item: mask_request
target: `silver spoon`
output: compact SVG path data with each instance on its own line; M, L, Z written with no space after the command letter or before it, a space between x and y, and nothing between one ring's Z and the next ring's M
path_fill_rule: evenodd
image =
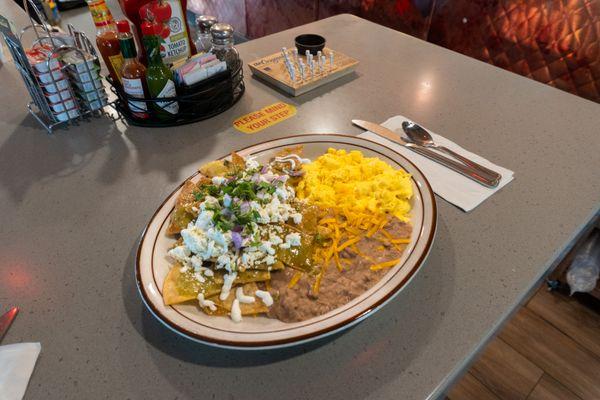
M488 177L497 185L500 181L502 177L500 174L485 167L443 146L436 144L428 131L417 124L405 120L402 124L402 128L410 140L419 145L426 147L434 148L443 152L459 160L468 166L477 170Z

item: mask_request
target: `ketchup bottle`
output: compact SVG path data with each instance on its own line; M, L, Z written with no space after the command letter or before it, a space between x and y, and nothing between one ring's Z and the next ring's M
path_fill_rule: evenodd
M126 15L136 28L138 37L142 37L141 25L145 21L149 21L160 26L159 33L163 40L161 47L161 57L164 63L168 65L186 59L193 54L195 54L195 50L186 19L187 0L119 0L122 11ZM143 54L143 58L146 59L145 49L142 48Z

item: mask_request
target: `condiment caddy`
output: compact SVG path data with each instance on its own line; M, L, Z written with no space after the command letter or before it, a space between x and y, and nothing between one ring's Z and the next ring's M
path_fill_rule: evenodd
M211 36L211 46L207 51L206 41L197 53L190 56L184 54L175 59L164 47L168 44L164 39L163 28L165 24L156 22L163 20L152 14L159 7L154 3L166 0L152 0L140 8L140 39L145 57L138 57L135 38L129 22L122 20L115 23L122 59L121 74L115 76L111 75L108 79L117 98L114 107L130 124L151 127L160 127L184 124L209 118L222 112L231 107L240 98L244 91L242 63L233 44L233 29L229 24L218 23L214 17L204 17L207 21L204 33L208 30ZM195 43L201 45L201 40ZM105 62L109 61L105 56Z
M48 133L52 133L56 127L76 123L84 118L107 115L102 108L108 104L108 97L99 74L100 64L94 48L84 33L77 31L70 24L68 33L51 32L47 24L40 25L34 22L30 15L31 25L23 28L17 36L15 27L5 18L0 15L0 30L14 59L15 65L25 83L32 100L27 106L29 111ZM23 47L23 37L31 30L36 35L30 47ZM25 1L27 13L35 12L42 21L43 16L30 0Z
M113 93L117 94L117 99L114 105L117 111L132 125L151 127L161 127L181 125L207 119L222 113L234 105L241 97L245 90L243 78L242 64L240 60L232 69L226 69L191 85L175 87L176 95L169 97L138 97L127 93L111 81ZM141 115L137 112L140 108L144 110L155 110L176 104L177 112L171 115L164 113L160 114L151 111L146 115ZM139 106L131 107L132 102Z
M123 118L132 125L159 127L179 125L206 119L225 111L238 101L245 90L241 60L233 44L233 29L229 24L218 23L214 17L206 17L205 32L210 32L212 46L206 51L207 43L196 55L196 48L189 36L189 28L177 25L186 21L180 17L183 0L139 0L137 25L134 30L127 20L115 21L104 0L88 0L88 6L97 30L96 45L108 71L107 79L117 99L109 103L103 83L98 55L89 39L69 25L69 34L51 32L47 24L35 24L30 15L31 25L23 29L18 37L9 21L0 15L0 31L6 39L18 69L32 98L28 107L30 112L50 134L60 124L74 123L87 116L107 115L115 121L115 116L104 111L104 106L109 105L117 111L117 118ZM34 31L36 38L30 48L25 49L21 43L23 35L30 29ZM33 5L32 0L26 0L26 11L38 13L40 20L44 18ZM142 37L134 36L137 29ZM138 57L137 47L143 50Z

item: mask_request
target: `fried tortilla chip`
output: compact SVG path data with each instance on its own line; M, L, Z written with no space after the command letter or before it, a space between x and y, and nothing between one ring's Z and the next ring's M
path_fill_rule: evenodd
M318 223L320 210L317 206L303 204L302 206L296 206L302 214L302 220L300 224L296 224L292 223L291 225L296 228L300 231L308 235L314 236L317 232Z
M314 254L316 247L314 240L314 234L308 234L291 225L283 224L284 236L289 233L296 232L300 234L301 245L288 248L287 249L279 247L276 250L276 258L286 266L293 268L293 269L313 275L318 272L317 266L314 260Z
M218 295L216 295L209 299L208 300L215 302L216 309L212 310L208 307L200 307L203 312L211 316L224 316L228 315L228 311L226 308L218 306L216 302L219 300Z
M180 264L174 264L171 268L163 284L163 300L166 305L178 304L183 302L196 299L199 290L196 286L192 280L193 278L190 274L180 272L181 266Z
M231 156L231 162L235 171L240 171L245 169L246 167L246 162L244 158L237 153L232 151Z
M217 176L225 176L230 175L245 169L245 159L241 156L235 152L231 152L231 160L216 160L208 163L204 165L199 168L199 172L205 176L211 178Z
M281 150L276 153L277 158L278 157L283 157L291 154L295 154L302 157L304 145L297 145L299 146L292 147L288 147Z
M282 262L278 261L274 262L276 263L269 265L265 264L267 263L255 264L251 267L246 269L246 271L256 270L265 271L274 271L281 270L285 268L285 266Z
M188 225L196 216L191 210L191 205L195 203L195 198L194 193L197 189L197 185L189 179L183 185L175 205L173 213L171 216L170 224L167 229L167 234L173 235L178 233Z
M223 279L224 273L219 271L214 273L214 277L205 277L205 282L200 282L196 279L191 271L181 272L181 264L175 263L171 268L163 284L163 298L165 305L172 305L196 299L199 293L203 293L206 298L219 294L224 281ZM258 282L265 281L270 279L270 271L248 270L249 271L239 272L233 284L242 284L250 282Z
M223 301L219 299L219 296L215 296L210 298L215 304L217 307L217 311L211 311L207 308L202 308L206 313L212 315L224 315L230 312L232 307L233 302L236 297L236 288L232 288L228 297ZM242 315L256 315L261 313L265 313L268 311L268 307L264 305L260 298L255 297L255 301L252 303L240 303L240 308ZM255 282L245 283L242 287L245 295L254 297L254 293L259 289Z
M225 160L215 160L204 165L199 168L199 172L205 176L211 178L217 176L224 176L230 172L230 168L226 164Z

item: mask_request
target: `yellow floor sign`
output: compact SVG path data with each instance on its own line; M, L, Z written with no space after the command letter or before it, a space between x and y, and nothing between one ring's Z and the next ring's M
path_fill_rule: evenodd
M243 133L250 134L256 133L266 128L288 119L296 114L296 107L287 103L277 102L259 110L242 116L236 119L233 123L234 127Z

